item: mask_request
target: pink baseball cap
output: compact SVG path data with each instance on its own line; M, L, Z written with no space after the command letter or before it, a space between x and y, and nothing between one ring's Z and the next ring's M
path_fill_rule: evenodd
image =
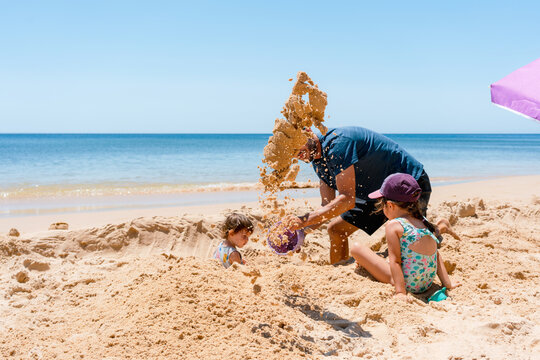
M380 189L369 194L369 198L376 199L383 197L389 200L404 202L414 202L419 199L422 191L415 178L409 174L401 173L397 173L387 176Z

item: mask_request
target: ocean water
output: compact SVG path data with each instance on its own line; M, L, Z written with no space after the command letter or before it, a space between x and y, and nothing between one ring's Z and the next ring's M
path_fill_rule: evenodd
M269 134L0 134L0 214L11 214L19 205L16 201L28 203L38 199L56 199L64 197L96 198L106 196L174 194L212 190L253 189L254 184L258 181L263 149L268 140ZM449 182L498 176L540 174L540 134L389 134L388 136L397 142L422 163L434 183ZM297 181L318 181L309 165L301 164L301 171Z
M26 135L0 135L0 188L4 196L36 195L58 191L67 193L102 194L133 192L172 192L176 191L254 183L258 180L258 166L262 165L262 150L268 139L268 135L256 135L184 134L166 135L68 134Z

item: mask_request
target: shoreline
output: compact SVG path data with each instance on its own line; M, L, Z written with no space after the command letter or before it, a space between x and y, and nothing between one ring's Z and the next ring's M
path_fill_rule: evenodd
M0 234L7 234L11 228L15 228L22 233L30 233L47 231L50 224L57 222L67 222L70 230L106 225L105 224L124 222L141 217L164 216L179 216L189 214L198 214L203 215L221 213L228 209L239 210L243 207L257 207L260 192L250 191L220 192L185 194L178 198L170 195L145 195L139 198L135 195L106 199L119 201L121 205L111 208L105 207L106 203L95 203L94 208L82 206L79 198L70 199L69 207L58 208L59 203L53 204L51 209L41 209L41 212L27 213L21 212L14 215L0 215ZM477 180L459 181L443 185L434 183L430 203L434 204L444 201L450 201L457 196L478 197L492 197L495 192L497 197L509 201L520 199L529 200L524 194L540 188L540 175L500 177ZM308 202L316 208L319 204L318 189L296 189L284 191L280 196L287 196ZM520 192L519 189L528 188L526 192ZM160 201L148 202L153 199ZM540 197L540 191L535 195Z
M69 199L85 199L115 197L150 196L164 196L175 195L179 196L193 194L219 193L236 192L262 191L264 186L259 182L248 182L228 183L186 184L152 183L143 184L135 183L89 183L54 185L26 185L5 187L0 192L0 204L12 202L45 201ZM433 186L444 186L459 183L472 182L507 177L507 175L496 174L490 175L478 175L472 176L430 176L430 180ZM288 190L319 188L318 179L308 179L304 181L295 181L290 184ZM512 176L531 176L540 175L536 173L529 174L517 174Z

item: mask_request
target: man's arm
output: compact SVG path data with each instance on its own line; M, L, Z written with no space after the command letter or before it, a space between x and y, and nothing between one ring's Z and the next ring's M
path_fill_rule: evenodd
M320 188L321 202L321 206L325 206L326 205L330 202L335 199L336 195L334 189L327 185L324 181L320 180Z
M319 187L321 199L321 206L325 206L326 205L330 202L335 199L336 195L335 190L326 184L324 181L320 180L320 187ZM323 223L318 223L320 224L314 224L309 226L309 229L314 230L318 228ZM307 219L308 215L308 214L305 215L300 218L302 218Z
M338 195L333 197L327 197L325 198L331 201L325 204L324 203L323 191L326 195L326 189L321 189L321 196L323 199L323 206L320 208L310 213L305 215L295 223L291 224L290 229L294 230L308 226L318 224L335 217L351 209L355 206L356 194L355 174L354 165L353 164L336 176L336 183L338 190Z

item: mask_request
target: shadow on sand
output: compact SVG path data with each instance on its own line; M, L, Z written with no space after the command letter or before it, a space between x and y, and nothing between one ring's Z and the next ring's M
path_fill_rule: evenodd
M300 295L286 295L285 304L301 312L316 321L323 321L332 326L336 330L340 331L353 338L362 337L372 337L371 333L363 330L359 324L360 320L352 320L346 319L330 311L326 311L318 305L310 304L308 298ZM307 338L306 340L314 341Z

